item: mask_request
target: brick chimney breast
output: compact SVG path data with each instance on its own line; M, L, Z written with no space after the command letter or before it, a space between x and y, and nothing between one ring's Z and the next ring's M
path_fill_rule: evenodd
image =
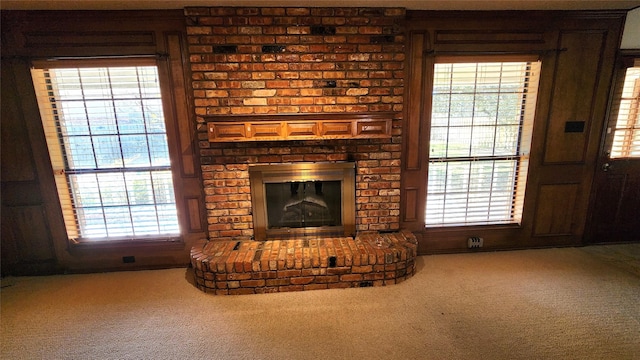
M356 231L389 231L399 229L401 136L405 58L405 38L402 25L406 10L401 8L272 8L198 7L185 9L192 87L208 216L208 230L211 240L252 239L254 234L248 168L249 164L278 163L356 161ZM207 136L206 116L211 115L325 114L394 112L391 138L371 139L211 143Z

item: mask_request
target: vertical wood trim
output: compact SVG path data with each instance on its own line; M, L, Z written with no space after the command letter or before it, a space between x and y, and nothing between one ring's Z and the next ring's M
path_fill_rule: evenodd
M185 82L181 48L181 37L177 34L169 34L167 37L167 43L169 54L170 68L172 83L172 91L175 93L173 99L175 108L176 120L178 131L178 145L181 156L181 170L183 177L191 177L196 176L196 169L194 156L195 152L193 146L193 131L189 115L188 102Z
M424 73L423 75L424 63L423 59L425 34L420 32L415 32L410 34L410 46L407 95L406 102L407 113L405 125L403 132L406 136L405 147L404 151L406 156L405 169L410 170L420 170L421 158L420 143L423 103L423 99Z
M163 31L164 42L169 56L167 62L168 89L163 90L167 94L165 99L170 106L171 118L167 128L169 143L173 150L171 157L176 160L173 169L174 184L176 200L181 226L185 230L183 234L185 242L189 243L190 239L204 237L206 218L202 186L202 182L200 178L199 163L197 159L194 141L195 131L192 120L189 93L190 89L187 85L185 77L185 53L183 36L181 32Z

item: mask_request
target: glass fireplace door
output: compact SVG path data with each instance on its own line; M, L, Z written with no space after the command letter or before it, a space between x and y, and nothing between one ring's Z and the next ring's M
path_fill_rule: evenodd
M268 225L268 229L289 228L297 228L327 226L341 226L341 186L340 181L308 181L302 182L294 181L292 182L271 183L265 184Z
M249 170L251 188L254 232L255 240L279 239L287 239L305 236L321 237L342 236L355 236L355 163L296 163L291 164L251 165Z

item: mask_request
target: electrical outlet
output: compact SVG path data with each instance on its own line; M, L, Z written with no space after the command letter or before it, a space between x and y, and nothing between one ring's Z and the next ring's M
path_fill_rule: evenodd
M468 240L468 248L472 249L475 248L479 248L483 247L483 238L479 237L469 237Z

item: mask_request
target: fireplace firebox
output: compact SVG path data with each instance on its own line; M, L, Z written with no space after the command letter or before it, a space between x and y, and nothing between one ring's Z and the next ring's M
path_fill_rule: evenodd
M255 240L284 239L307 237L355 236L355 163L346 162L342 163L297 163L287 164L253 165L249 167L249 173L251 189Z

